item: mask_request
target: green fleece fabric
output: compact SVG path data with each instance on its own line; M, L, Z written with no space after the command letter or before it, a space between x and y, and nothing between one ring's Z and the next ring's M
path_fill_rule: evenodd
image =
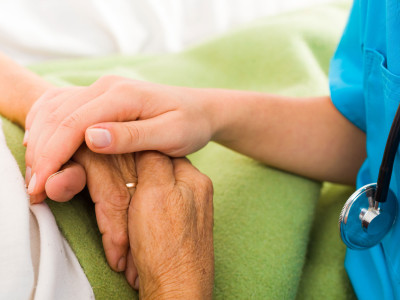
M214 231L215 249L215 279L214 298L219 299L349 299L355 298L343 266L345 247L341 244L337 230L337 218L341 206L353 188L325 185L319 202L321 184L307 179L271 168L211 142L207 147L190 156L193 163L213 180L215 192L214 197L215 221ZM115 57L47 63L31 67L36 72L56 85L88 85L104 74L111 74L168 84L197 87L212 87L251 90L295 96L325 95L329 93L327 78L329 62L347 19L349 6L346 2L321 6L260 20L179 54L144 57ZM47 202L55 216L60 229L75 252L92 286L97 299L130 299L137 296L126 283L123 276L114 272L107 266L91 202L87 192L83 192L68 203ZM5 120L3 127L9 145L24 173L22 138L22 130Z

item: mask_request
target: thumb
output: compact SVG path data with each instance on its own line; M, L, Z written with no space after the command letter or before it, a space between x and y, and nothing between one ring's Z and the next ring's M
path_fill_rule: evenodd
M74 197L77 194L82 191L86 184L86 174L84 168L79 164L70 160L60 171L50 176L47 180L45 186L45 190L49 198L55 201L59 202L63 202L68 201Z
M117 154L137 152L147 150L157 150L167 154L179 144L176 136L166 124L170 123L162 117L152 119L126 122L112 122L96 124L88 128L85 134L86 145L94 152L106 154Z

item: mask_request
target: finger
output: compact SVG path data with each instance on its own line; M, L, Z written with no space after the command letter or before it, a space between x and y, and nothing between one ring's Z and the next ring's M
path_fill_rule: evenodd
M72 98L79 98L79 95L83 93L85 89L81 87L72 87L74 88L65 89L64 92L58 93L51 97L47 97L42 100L37 112L28 131L29 139L29 145L27 149L27 154L25 158L27 163L31 164L35 153L42 147L44 147L51 135L57 127L56 126L60 120L64 119L67 114L75 109L79 105L79 101L68 101Z
M138 179L138 189L146 185L158 186L168 184L174 184L175 182L173 166L170 158L165 155L155 151L146 151L142 152L136 153L136 167Z
M24 146L26 147L28 142L29 136L29 130L25 130L23 140L23 146Z
M190 160L185 157L180 157L182 158L175 158L171 159L174 169L174 173L176 177L176 179L179 179L189 177L197 176L200 172L198 169L191 164Z
M63 169L49 177L46 183L45 188L46 193L50 199L59 202L63 202L68 201L74 197L77 194L83 190L86 184L86 174L84 168L80 164L71 161L63 167Z
M82 147L74 157L75 160L83 165L86 171L88 188L92 199L95 204L96 216L100 232L102 233L103 244L107 260L111 268L118 272L125 270L127 262L127 257L129 243L128 239L127 224L127 214L131 196L125 184L128 182L136 183L137 181L132 155L117 156L108 156L96 154Z
M174 174L176 181L181 181L186 183L190 186L195 186L198 181L203 179L203 176L208 178L207 176L203 174L194 166L191 163L186 157L182 157L180 158L173 158L171 159L174 169Z
M51 136L47 138L47 143L35 148L35 156L31 165L31 156L27 157L27 164L32 166L32 173L36 175L36 185L27 190L31 195L42 191L46 180L50 175L58 170L77 150L84 140L85 130L90 126L103 121L125 121L131 119L137 119L140 108L132 104L132 99L115 99L112 94L106 93L87 103L78 108L61 122ZM30 132L30 141L32 137L32 132ZM30 146L30 142L28 142L28 149Z
M212 220L213 212L213 185L209 177L201 173L197 168L192 165L188 159L184 158L174 158L172 161L177 185L185 184L181 190L182 194L184 190L189 191L194 197L194 202L197 208L197 222L203 226L207 226L207 229L212 233L213 224Z
M36 150L41 148L37 147L43 147L44 142L48 139L49 134L47 133L49 129L49 124L43 121L56 110L59 105L63 102L72 94L77 92L78 88L66 90L64 93L57 93L57 90L44 94L42 98L35 103L33 109L35 110L31 113L30 111L30 118L29 125L27 124L25 135L24 139L27 147L25 155L25 160L27 168L31 168L35 154ZM59 170L60 169L56 169L53 173Z
M139 290L140 284L140 280L139 276L137 276L135 282L134 286L133 287L134 289Z
M31 166L37 155L37 153L40 153L42 148L45 147L49 139L57 128L58 124L68 115L87 102L98 96L103 90L78 87L74 87L66 90L52 99L49 99L40 106L35 118L32 122L31 127L28 133L29 135L29 140L25 157L26 163L27 165Z
M181 182L185 183L187 186L191 187L196 190L200 190L206 194L212 195L213 189L212 183L209 177L202 173L194 166L191 163L187 158L171 158L174 169L174 174L177 184Z
M29 132L32 125L32 123L38 112L44 103L50 99L57 96L58 94L63 92L65 90L63 89L54 89L50 90L45 93L35 101L28 113L26 117L25 124L25 132L23 140L23 145L26 147L29 139Z
M50 89L35 101L28 113L26 117L25 125L25 129L28 130L31 128L32 122L34 120L37 113L40 109L41 105L48 100L53 98L66 91L70 87L65 87L63 88L58 88Z
M127 264L125 272L125 276L129 285L137 290L139 289L137 287L136 289L135 283L138 276L137 268L136 267L133 260L132 254L129 250L128 253L127 260Z
M119 192L120 194L115 193L110 194L103 190L99 191L93 190L92 185L90 188L92 199L95 203L96 218L98 223L99 229L102 235L102 240L105 253L108 262L110 266L114 271L121 272L125 270L129 242L127 230L127 210L129 205L130 199L129 193L123 193ZM118 189L124 188L120 186Z
M30 203L33 204L37 204L43 202L47 197L46 193L44 192L41 193L36 195L31 195L30 198Z
M174 113L170 113L161 115L151 119L125 122L101 123L90 127L86 130L85 139L87 146L94 152L107 154L128 153L137 152L147 150L157 150L168 154L172 153L181 155L174 150L183 142L179 134L175 134L173 129L165 124L171 124L174 117Z
M51 100L67 91L73 89L70 87L65 87L63 88L57 88L51 89L46 92L40 97L34 103L29 111L25 121L25 132L23 141L23 145L26 147L29 139L29 133L32 126L33 121L43 106Z

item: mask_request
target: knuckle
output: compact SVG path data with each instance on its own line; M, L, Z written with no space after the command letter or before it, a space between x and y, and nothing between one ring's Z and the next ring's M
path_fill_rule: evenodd
M101 77L92 85L105 85L107 86L119 81L123 78L122 77L115 75L105 75Z
M45 151L45 152L40 153L37 161L38 161L37 165L46 165L51 163L52 164L56 164L57 169L62 166L65 162L58 159L59 158L55 156L50 154Z
M112 193L111 194L107 201L108 207L111 210L115 212L121 212L126 211L129 205L130 200L130 196L129 192L125 190L121 191L116 191Z
M200 190L202 194L208 197L212 197L213 193L213 184L210 178L207 176L201 173L200 172L198 180L198 184L196 184Z
M139 127L134 124L130 124L126 126L124 126L125 130L125 134L126 142L127 143L130 145L139 145L144 143L145 139L145 132L142 127Z
M132 83L129 80L120 78L120 79L113 84L113 88L119 91L124 91L128 90L132 87Z
M63 120L61 122L60 126L64 128L71 129L76 129L78 124L82 123L83 119L80 113L76 112L74 112L71 114Z
M44 124L46 127L54 125L59 123L61 119L60 114L54 111L53 112L51 107L46 108L48 109L43 110L43 114L45 115Z
M146 82L140 82L142 83L138 84L137 85L135 88L137 95L137 96L145 102L150 102L155 96L155 91L153 86Z
M61 93L67 89L65 88L63 88L53 87L49 89L43 94L50 97L53 97Z
M68 89L71 89L69 88L54 88L54 87L49 89L41 95L41 97L37 100L40 106L41 105L49 105L49 104L54 102L53 100L57 98L57 97Z
M150 98L154 94L154 90L148 82L129 79L120 79L120 80L116 82L113 86L114 90L115 89L122 94L126 94L128 100L132 98L132 90L134 93L134 97L146 100Z
M56 110L58 106L56 103L48 102L44 103L41 103L38 107L38 108L37 112L35 116L30 114L29 117L32 118L31 123L31 127L35 124L39 124L41 123L47 126L49 125L51 126L60 122L60 114Z
M43 102L49 101L52 98L58 95L60 92L59 88L51 87L53 88L51 88L47 90L42 94L38 100L38 101Z
M105 199L106 213L112 217L117 218L126 215L128 207L129 207L130 197L129 192L125 190L121 190L119 191L115 191L113 192Z
M122 247L126 246L129 242L128 236L126 232L127 231L122 231L121 233L117 234L113 234L111 239L113 244L118 247Z
M142 209L147 211L148 210L152 211L159 210L169 197L170 193L170 187L163 185L155 185L147 182L143 182L141 190L137 190L134 197L136 197L146 200L140 203L147 203Z

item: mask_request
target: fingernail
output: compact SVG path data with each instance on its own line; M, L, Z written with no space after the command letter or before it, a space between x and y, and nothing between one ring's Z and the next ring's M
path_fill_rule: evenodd
M31 169L28 165L26 168L25 177L25 181L26 185L28 185L31 179Z
M121 257L118 263L118 264L117 268L119 272L121 272L125 270L126 263L126 259L123 255L123 257Z
M59 174L65 171L63 170L61 170L49 176L46 182L46 183L50 181L48 180L50 180Z
M29 183L28 190L28 194L32 194L35 188L36 182L36 173L34 173Z
M90 142L93 146L99 148L103 148L109 146L111 143L111 135L109 131L105 129L97 128L92 128L87 130L87 134Z
M134 289L139 290L139 282L140 284L139 280L139 276L138 275L135 281L134 288Z
M29 200L30 198L30 204L35 204L36 200L34 195L30 195Z
M29 130L26 130L24 136L23 141L23 145L25 145L26 147L27 143L29 134Z

